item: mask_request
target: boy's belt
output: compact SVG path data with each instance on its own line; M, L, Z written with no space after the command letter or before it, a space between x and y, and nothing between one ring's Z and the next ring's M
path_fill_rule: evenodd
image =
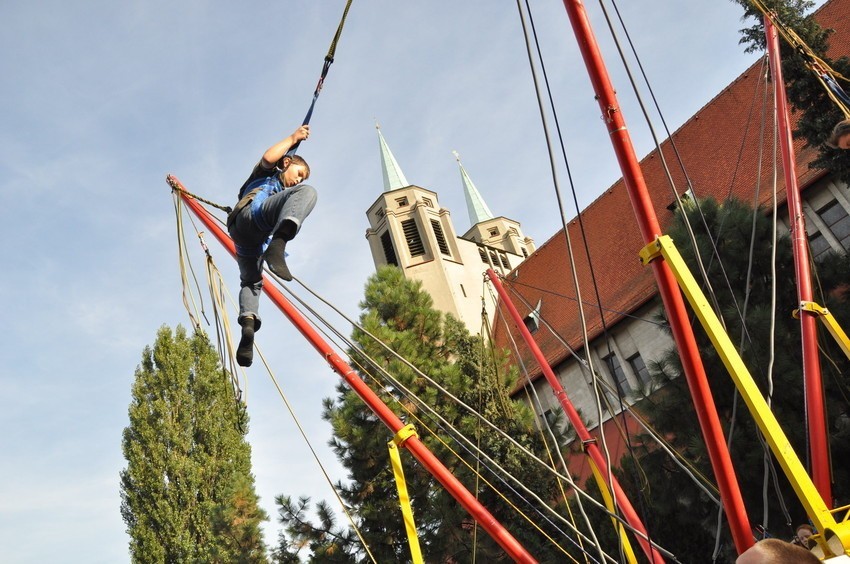
M226 224L229 231L236 218L239 213L252 202L258 192L262 191L262 187L259 187L252 190L242 197L231 212L228 214Z

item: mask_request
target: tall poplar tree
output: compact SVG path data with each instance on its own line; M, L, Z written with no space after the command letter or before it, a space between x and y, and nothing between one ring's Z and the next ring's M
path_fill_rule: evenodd
M521 443L538 453L543 450L534 429L534 415L526 406L508 399L508 375L496 372L489 351L457 320L434 309L431 297L423 291L420 282L408 280L397 267L383 267L368 280L362 305L361 326L390 348ZM465 485L531 553L542 561L558 561L566 556L546 542L543 532L526 522L515 509L529 513L529 507L515 494L507 491L512 507L477 480L471 468L480 468L487 479L498 483L477 459L448 437L447 430L399 387L385 382L376 383L365 373L378 374L378 366L396 377L402 385L426 403L545 500L553 505L557 489L550 474L534 465L509 442L468 414L420 375L357 328L352 336L358 348L349 352L357 365L369 369L360 373L402 420L414 424L422 441ZM333 426L331 445L349 473L349 482L337 485L373 555L379 562L408 561L410 555L387 448L391 433L344 383L339 385L336 398L325 399L325 417ZM470 562L475 554L480 562L503 561L506 555L439 483L402 448L401 455L423 554L428 562ZM314 555L329 548L343 563L369 560L358 541L327 519L327 507L321 503L319 524L310 523L303 515L309 500L280 496L280 518L289 534L281 544L281 555L297 546L309 546ZM531 514L543 531L564 541L539 515ZM452 446L469 467L448 451L442 440ZM427 431L426 425L436 432L437 438ZM510 489L499 483L502 492Z
M259 563L267 561L259 524L268 517L258 506L250 460L250 447L245 439L247 420L244 404L235 400L228 375L220 365L218 356L204 333L196 332L190 337L180 325L173 334L170 328L163 326L158 332L154 346L145 348L140 366L136 369L129 412L130 423L123 431L122 449L128 465L121 473L121 512L129 533L131 561L142 563L216 562L221 563Z

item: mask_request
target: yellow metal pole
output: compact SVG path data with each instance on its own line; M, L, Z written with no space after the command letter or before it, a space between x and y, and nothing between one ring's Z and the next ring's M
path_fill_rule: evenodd
M605 505L612 514L616 514L616 508L606 481L592 458L588 457L589 463L598 487L603 497ZM612 522L617 530L627 562L631 564L637 564L637 560L624 526L618 519L611 517Z
M827 308L825 308L813 302L809 302L803 301L801 305L800 309L817 314L829 332L833 337L846 356L850 359L850 340L846 334Z
M850 555L850 521L844 519L839 524L830 511L795 452L736 349L689 269L669 236L664 235L657 238L640 252L641 261L646 264L657 258L663 258L672 271L681 289L716 349L746 404L811 520L823 536L820 546L827 555Z

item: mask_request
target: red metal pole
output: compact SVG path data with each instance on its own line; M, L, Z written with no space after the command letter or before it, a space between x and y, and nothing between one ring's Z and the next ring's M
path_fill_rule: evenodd
M813 301L808 243L804 215L796 173L796 166L788 108L782 70L777 31L768 18L763 18L770 65L773 80L776 108L789 214L790 230L797 282L798 298L801 304ZM799 312L801 330L806 413L810 450L812 479L828 508L832 507L831 478L822 381L817 340L817 315L800 307Z
M525 549L435 456L415 435L401 443L447 490L516 562L529 563L537 562ZM348 364L344 362L293 306L279 290L264 277L264 290L269 297L332 367L353 389L384 424L395 434L404 427L404 423L385 405ZM185 189L176 177L170 175L166 178L171 186L181 188L179 195L186 204L211 231L223 246L235 257L235 247L229 236L203 207L185 193Z
M583 447L606 480L620 510L631 527L640 533L636 537L650 562L661 563L665 562L664 557L649 543L646 528L617 480L610 472L606 460L596 443L596 439L589 432L560 382L552 370L497 276L492 269L488 269L487 274L500 296L502 305L506 307L514 322L542 370L545 377L582 443Z
M754 544L749 522L722 429L692 329L688 323L688 316L681 293L673 275L665 261L658 259L651 263L662 300L667 313L673 336L679 351L683 368L689 387L737 551L741 553ZM563 0L566 9L603 115L644 242L649 244L662 233L618 102L582 2L578 0Z

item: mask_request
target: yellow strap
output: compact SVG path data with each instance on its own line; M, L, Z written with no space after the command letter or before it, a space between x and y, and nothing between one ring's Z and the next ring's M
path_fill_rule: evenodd
M592 470L593 474L604 500L606 506L613 515L616 511L608 486L599 469L591 457L588 456L587 459ZM636 564L637 560L624 527L620 521L612 517L612 521L618 533L626 560L631 564Z
M397 434L392 438L393 443L397 446L402 446L409 438L414 437L418 438L418 435L413 425L412 424L408 424L397 432Z
M412 560L413 564L422 564L423 561L416 530L411 506L398 447L399 441L402 442L411 436L417 435L412 425L408 425L401 430L393 439L387 443L389 451L393 473L396 481L402 513L411 553ZM404 439L399 439L399 436L407 429L407 433Z

